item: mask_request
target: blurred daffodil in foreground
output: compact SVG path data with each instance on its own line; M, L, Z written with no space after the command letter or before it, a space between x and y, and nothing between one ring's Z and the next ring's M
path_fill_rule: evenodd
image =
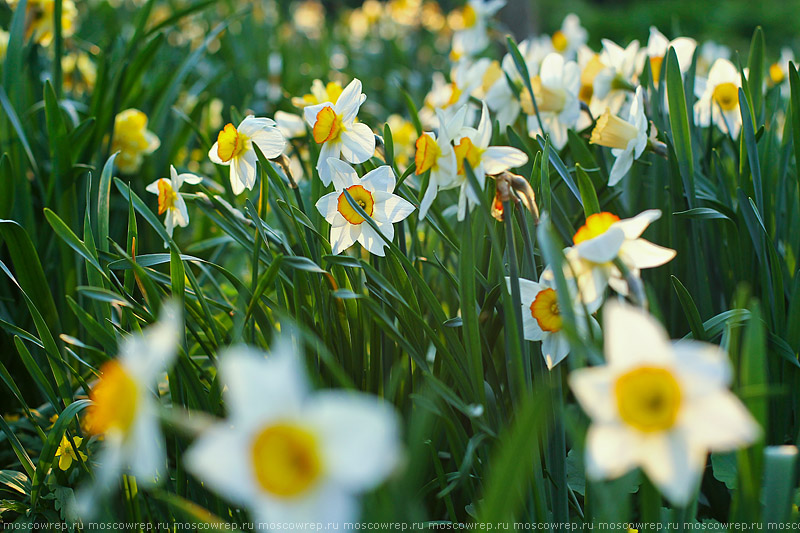
M590 143L611 148L615 159L609 175L608 186L614 186L626 175L632 166L634 161L640 157L647 146L648 138L648 122L644 112L643 92L640 86L636 91L629 113L628 119L625 120L611 113L609 109L598 119L590 139Z
M568 338L563 329L563 318L558 299L555 283L548 267L543 273L538 283L527 279L519 279L523 324L524 339L531 341L542 341L542 355L549 370L559 363L569 354L570 348ZM584 306L580 304L577 298L577 291L572 282L570 289L572 293L570 297L575 304L573 307L578 331L584 331L595 324L594 318L585 316ZM511 279L506 277L506 282L511 290ZM587 309L590 314L596 311L596 307Z
M155 386L158 379L168 368L176 357L182 324L179 311L173 304L164 304L159 321L140 332L133 334L122 341L117 358L109 360L100 369L100 377L88 393L92 403L84 419L84 427L92 435L103 436L103 448L98 457L98 468L95 480L95 496L107 491L121 473L128 472L135 476L140 485L152 485L163 480L166 469L166 455L164 441L159 425L157 396Z
M650 223L661 217L660 210L647 210L632 218L622 220L612 213L604 212L588 216L585 225L580 228L573 237L574 246L566 249L565 254L568 263L565 267L565 274L569 277L574 276L583 302L588 306L596 306L602 300L606 287L610 285L612 289L623 295L627 295L629 290L628 283L615 260L628 270L628 274L638 278L640 269L658 267L675 258L676 250L660 247L640 237Z
M587 475L594 479L616 478L637 467L641 467L650 479L674 505L687 505L697 490L709 451L726 451L749 445L759 437L760 428L742 403L728 390L731 380L731 369L727 354L715 345L683 340L672 345L663 327L643 310L611 301L604 309L605 354L608 365L575 370L568 379L576 398L592 420L586 440L586 457Z
M329 158L342 156L351 163L362 163L371 157L375 150L375 137L369 126L356 121L358 110L367 97L362 92L361 80L354 79L341 93L335 103L326 102L304 108L305 119L312 128L313 139L320 147L319 157L316 165L320 178L325 186L330 185L332 178L327 162Z
M184 182L194 186L202 181L202 177L189 173L178 174L174 166L170 164L170 178L161 178L145 187L148 192L158 195L158 215L166 213L165 224L167 233L172 237L175 226L186 227L189 221L188 211L184 200L179 191Z
M204 432L188 451L185 459L187 468L209 488L230 501L248 507L256 522L341 523L354 520L358 515L357 495L375 488L397 467L400 456L399 421L394 409L376 397L362 393L330 390L311 392L299 358L288 343L282 342L269 354L247 347L232 348L220 355L219 374L229 418Z
M160 145L160 140L155 134L147 129L148 119L145 113L134 108L121 111L115 118L114 130L112 142L112 152L120 152L115 161L121 173L130 174L135 173L140 169L144 156L154 152Z
M277 157L283 152L286 142L283 135L278 128L274 120L267 118L257 118L249 114L236 128L230 122L219 132L217 140L209 151L209 157L213 163L230 167L230 180L233 193L237 195L248 189L252 190L256 181L256 163L258 159L253 144L257 145L266 159L271 159Z
M317 209L331 225L331 233L330 238L333 254L338 254L350 247L357 241L371 253L383 257L386 244L381 237L349 203L344 193L345 189L360 207L374 220L383 235L390 240L394 237L394 224L408 217L414 210L413 204L394 194L395 176L390 166L385 165L369 172L360 179L354 169L346 163L336 158L328 159L335 191L321 197L316 204Z

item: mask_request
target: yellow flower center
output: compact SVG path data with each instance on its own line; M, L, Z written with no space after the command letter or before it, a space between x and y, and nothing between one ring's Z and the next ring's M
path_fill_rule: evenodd
M217 140L218 146L217 155L223 162L228 162L240 155L245 149L248 138L237 130L230 122L219 132Z
M446 108L451 106L457 103L461 97L463 91L459 87L456 82L451 82L450 87L451 91L449 99L443 107Z
M585 225L580 228L575 234L572 242L576 245L601 235L607 231L614 223L620 221L619 217L607 212L601 212L589 216L586 220Z
M670 371L664 368L656 367L639 367L620 376L616 381L614 389L618 411L623 421L630 426L642 432L655 432L668 430L674 426L681 406L681 389L676 379Z
M480 164L483 151L480 148L476 147L468 137L463 137L457 145L455 145L454 149L457 161L457 173L460 175L464 175L464 162L465 160L469 162L471 168L475 169Z
M320 479L322 471L322 459L316 437L307 430L290 423L279 423L265 427L254 439L251 450L255 477L261 487L273 496L281 498L289 498L297 496L307 491Z
M548 332L557 332L561 330L562 326L562 319L558 303L556 290L548 288L539 292L530 307L531 314L537 321L542 330Z
M610 148L625 149L630 141L636 138L639 133L635 126L611 113L608 108L598 120L591 134L590 143L608 147Z
M565 34L561 30L557 30L553 35L551 39L553 47L557 52L562 53L567 50L569 42Z
M338 141L342 133L345 129L342 123L342 116L337 114L332 107L326 106L319 111L316 117L316 121L313 127L312 133L314 139L317 144L322 144L329 141Z
M101 368L101 377L90 393L90 398L93 402L87 413L86 430L95 435L105 433L111 430L118 430L126 434L130 428L134 420L138 406L139 386L119 362L112 360L104 364Z
M422 135L417 140L415 144L416 149L415 156L415 166L416 164L415 174L419 175L430 169L435 169L438 163L438 160L441 155L441 150L435 140L429 135Z
M372 218L374 208L374 202L372 193L360 185L352 185L346 189L351 196L360 207ZM362 223L365 219L359 214L355 210L348 201L343 192L339 195L337 207L339 212L350 224L357 225Z
M532 86L537 105L540 112L548 112L557 113L561 112L565 105L566 101L566 93L564 89L559 88L553 89L543 85L539 76L535 76L531 81ZM528 91L521 92L521 104L525 112L530 115L534 114L535 110Z
M655 57L650 57L650 64L651 74L654 85L658 85L660 78L660 74L664 58L663 56L659 56Z
M769 76L771 81L774 85L778 85L782 83L786 78L786 74L778 63L775 63L770 66L769 71Z
M163 178L158 181L158 214L160 215L169 209L174 209L178 197L177 193L173 188L169 180Z
M462 22L463 28L470 28L475 26L477 22L478 18L477 14L474 8L469 3L462 9Z
M737 108L739 101L738 92L738 88L734 83L728 82L717 85L714 89L713 94L713 98L724 112L728 112Z

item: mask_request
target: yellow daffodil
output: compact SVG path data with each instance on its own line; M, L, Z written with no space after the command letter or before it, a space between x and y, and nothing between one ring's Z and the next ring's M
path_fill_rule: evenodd
M178 174L174 166L170 165L170 177L158 179L147 186L145 190L158 196L158 215L166 214L165 225L167 233L172 237L175 226L186 227L189 221L188 211L184 200L179 191L184 182L193 185L198 184L202 181L202 177L189 173Z
M32 39L37 43L43 46L47 46L53 41L55 28L54 24L55 0L28 0L26 7L26 39ZM62 0L61 32L64 37L69 37L73 35L76 29L77 9L73 0ZM18 0L8 0L9 7L15 9L18 5Z
M249 508L256 522L266 522L342 524L358 517L357 495L376 487L397 467L400 455L398 418L393 408L375 397L362 393L327 390L311 393L298 356L287 342L282 342L268 355L254 348L242 347L232 348L219 356L219 374L229 418L202 433L185 455L186 468L212 490L231 501Z
M344 194L345 189L375 222L384 236L391 241L394 235L393 224L407 218L415 208L412 204L393 193L395 185L395 176L391 167L385 165L369 172L360 178L351 166L337 158L329 158L335 191L321 197L316 204L317 209L331 225L330 240L333 254L339 254L357 241L372 254L384 256L386 243L355 209L350 204Z
M739 106L739 89L741 85L741 76L737 68L729 61L725 59L717 59L711 67L704 89L702 84L698 85L698 100L694 105L695 120L697 125L706 127L715 124L722 131L730 134L733 138L737 138L741 127L741 116Z
M143 112L137 109L128 109L121 112L115 117L114 132L112 142L112 152L120 152L116 159L117 166L122 173L129 174L137 172L141 166L144 156L154 152L160 145L160 140L156 135L147 129L148 118Z
M79 450L83 440L81 437L73 437L75 448L66 435L64 435L54 456L58 458L58 467L63 471L68 471L72 465L73 461L78 461L78 454L83 462L87 461L87 455Z
M641 467L649 478L674 505L687 505L698 488L709 451L727 451L748 445L758 438L761 429L743 405L728 389L732 378L729 358L718 346L692 341L682 341L672 344L662 326L644 311L616 302L608 302L603 311L606 365L576 370L569 377L570 386L582 407L592 419L586 440L586 458L587 476L595 480L616 478L637 467Z
M612 213L604 212L591 215L586 219L586 223L576 233L573 238L574 246L566 249L565 254L568 263L565 267L565 275L575 279L582 301L588 306L597 306L602 301L606 287L610 285L615 291L627 296L629 288L625 277L614 262L618 259L628 270L630 275L638 277L640 269L660 266L672 260L677 253L673 250L658 246L640 237L650 223L661 217L660 210L647 210L632 218L622 220Z
M639 158L645 150L648 140L648 122L644 112L643 95L642 87L638 87L630 108L628 119L624 120L614 115L608 110L598 119L590 139L590 143L611 148L615 159L609 175L608 186L614 186L627 174L633 164L634 160Z
M230 167L230 180L233 193L237 195L242 193L246 189L252 190L256 181L256 163L258 159L252 144L257 145L266 159L278 157L284 150L286 143L284 137L273 120L268 118L257 118L249 114L237 127L229 123L219 132L217 140L211 148L208 154L211 161L217 164Z
M360 80L354 79L343 91L335 103L326 102L304 108L305 119L311 128L314 141L321 147L316 167L323 184L330 185L332 178L327 161L330 157L337 158L341 156L350 163L362 163L371 157L375 150L375 138L371 129L365 124L356 121L357 113L367 96L362 93L362 85Z
M63 82L64 90L80 95L87 91L93 90L96 80L96 66L87 53L81 51L64 55L62 59Z

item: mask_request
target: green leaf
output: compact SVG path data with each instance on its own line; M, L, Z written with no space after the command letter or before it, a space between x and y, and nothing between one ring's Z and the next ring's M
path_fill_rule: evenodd
M578 178L578 183L583 204L585 217L587 218L593 214L599 213L601 210L594 186L589 176L583 169L579 163L576 163L576 174Z
M670 127L685 193L691 208L695 207L696 199L694 184L694 162L692 152L691 134L689 128L687 105L684 91L683 80L675 50L671 47L668 52L666 68L666 74L668 97Z

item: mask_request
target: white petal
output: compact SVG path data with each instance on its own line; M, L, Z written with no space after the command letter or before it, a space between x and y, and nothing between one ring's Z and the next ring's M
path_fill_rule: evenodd
M337 191L334 191L323 196L316 202L315 206L323 217L330 223L332 223L332 219L338 212L338 200L341 193Z
M633 146L629 146L621 152L616 158L609 175L608 186L612 187L619 183L622 179L629 171L633 164L634 159L633 154Z
M320 150L319 157L316 167L321 181L326 187L330 185L332 181L332 175L328 161L331 158L339 159L341 151L341 142L329 142L322 143Z
M387 165L383 165L369 172L363 176L361 183L366 189L373 191L381 191L391 193L394 191L395 183L395 174L391 167Z
M646 210L632 218L620 220L612 225L621 229L622 229L625 235L626 239L635 239L641 236L641 235L651 223L659 219L662 211L655 209L650 210Z
M311 531L307 528L296 527L301 524L309 526L319 524L324 524L320 531L327 531L335 529L348 530L346 523L355 521L359 515L359 508L356 498L331 481L322 485L312 492L290 499L276 499L270 498L263 493L261 499L250 504L251 512L256 522L260 524L285 524L284 529L270 529L279 533L286 533L304 531ZM326 527L335 523L336 527Z
M300 358L288 341L282 340L273 349L272 353L268 354L260 350L241 345L226 349L219 357L219 367L220 379L225 387L223 394L230 420L238 427L243 427L256 421L264 422L279 416L287 416L299 411L307 393L307 380Z
M570 350L570 346L565 334L559 331L551 333L544 338L542 344L542 354L545 360L548 369L552 369L556 365L562 361L568 354Z
M621 425L611 424L592 424L588 431L586 441L586 473L589 478L597 480L618 478L636 467L638 462L638 448L632 445L635 438L628 429Z
M165 178L161 178L151 183L147 186L145 190L148 192L155 194L159 194L158 185L161 180L165 180Z
M322 444L327 474L349 492L362 492L376 487L397 467L400 456L399 423L398 417L392 406L370 395L340 391L318 392L307 404L307 414L312 425L319 433Z
M284 150L286 146L286 141L282 133L276 127L271 127L254 132L251 137L251 141L258 146L265 158L270 159L278 157Z
M752 444L761 434L760 427L750 413L737 397L727 390L719 390L718 392L698 398L692 398L683 415L681 423L692 442L703 449L714 451L729 451Z
M408 217L415 209L414 205L399 196L385 192L377 192L372 194L375 201L375 209L373 218L391 223L398 222Z
M271 128L275 129L276 123L272 119L261 117L256 118L252 115L249 115L244 118L237 128L237 131L251 138L259 132Z
M233 194L238 196L240 194L245 190L245 186L242 179L240 179L239 175L240 171L239 158L235 158L231 160L229 176L232 190Z
M175 208L170 209L170 213L173 218L174 225L182 227L186 227L189 222L189 216L186 204L182 196L178 195L176 202Z
M597 366L577 369L570 373L568 379L570 387L581 406L594 422L605 424L614 422L619 419L618 410L614 398L613 388L616 377L613 369L609 366Z
M304 120L297 115L279 110L275 112L275 119L277 123L277 126L285 138L293 138L304 137L307 131Z
M153 486L164 481L167 474L166 455L164 437L160 429L158 420L153 406L141 406L141 411L137 416L129 434L130 441L126 444L126 452L130 471L137 478L137 482L144 486ZM152 402L151 398L147 398L146 403Z
M366 124L360 123L353 123L348 129L341 134L342 145L341 152L343 157L347 160L353 163L361 163L372 157L375 151L375 137L371 129Z
M183 325L180 311L174 304L166 304L161 308L159 320L146 328L139 334L132 334L121 343L119 357L121 362L137 381L147 387L153 385L159 375L168 370L177 355L178 345Z
M386 245L385 241L381 237L374 229L365 222L360 225L361 229L361 232L357 239L360 244L372 254L383 257L385 253L384 249Z
M226 166L232 165L230 161L223 161L219 158L218 153L218 144L216 141L211 148L208 153L209 158L213 163Z
M361 234L361 229L359 225L353 225L348 223L341 226L333 226L331 230L330 240L332 248L332 254L337 255L354 244Z
M340 95L335 105L335 109L338 114L342 115L342 119L345 124L351 123L356 116L358 111L366 96L362 94L362 85L360 80L354 78L344 89Z
M485 101L482 104L482 112L480 121L477 130L478 134L477 139L477 146L482 147L488 147L491 140L492 132L492 124L487 105Z
M603 310L603 327L605 336L604 349L607 360L612 364L625 366L646 364L647 362L664 363L670 363L674 358L667 334L663 327L650 315L644 311L633 306L615 301L608 301Z
M420 220L425 220L427 213L438 193L438 188L434 180L432 175L429 181L428 186L422 199L420 204L419 217Z
M612 260L617 256L622 245L625 240L625 236L622 230L612 226L602 234L578 244L575 247L581 257L589 261L596 263L606 263Z
M676 359L675 370L681 377L682 385L688 395L697 396L713 393L730 385L732 377L732 370L728 356L720 347L712 344L690 340L682 340L673 344L673 352Z
M181 184L185 183L191 185L195 185L201 183L203 179L202 177L191 173L180 173L177 177Z
M500 146L489 147L483 154L482 161L483 167L487 175L494 175L509 169L519 167L527 163L528 159L527 155L520 150L512 147Z
M355 170L347 163L337 158L332 157L327 159L327 164L329 168L335 190L340 191L353 185L361 184L359 178Z
M619 251L619 255L623 262L630 267L640 269L658 267L672 260L678 253L674 250L656 245L644 239L639 238L634 240L626 240Z
M692 445L682 431L675 430L667 433L659 433L647 436L643 446L647 448L647 453L642 453L641 460L643 469L653 483L659 488L663 495L675 505L687 505L697 490L706 459L707 452Z
M201 434L186 452L183 459L187 470L214 491L222 495L228 500L238 504L245 504L253 500L254 495L259 490L253 475L252 465L248 460L252 455L245 433L227 423L220 423Z

